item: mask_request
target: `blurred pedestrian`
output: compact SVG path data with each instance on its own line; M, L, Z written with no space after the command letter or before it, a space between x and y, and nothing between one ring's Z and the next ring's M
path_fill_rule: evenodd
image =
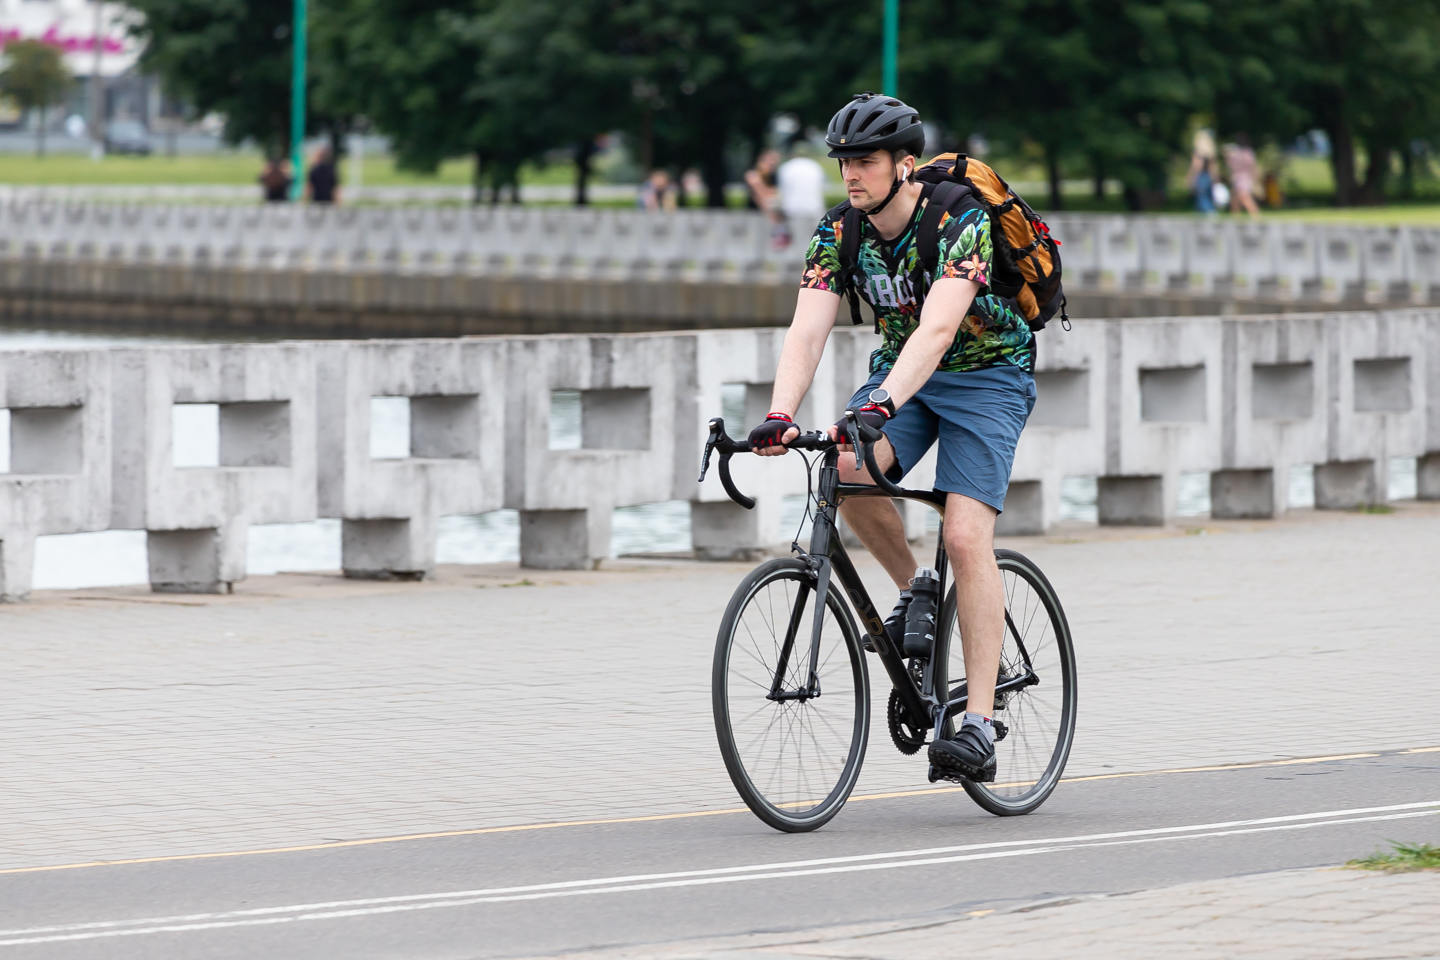
M1199 213L1209 215L1215 214L1214 189L1215 183L1212 171L1212 161L1207 158L1200 158L1198 168L1193 169L1189 181L1189 185L1194 195L1195 208Z
M775 208L778 198L777 177L776 172L782 158L778 150L765 148L757 157L753 166L744 174L744 181L748 189L747 208L769 212Z
M745 173L744 178L749 194L747 204L749 208L761 211L771 223L771 244L778 249L788 246L790 241L788 227L780 207L780 196L777 173L781 158L779 151L767 148L759 154L753 167Z
M646 210L675 210L678 203L677 192L668 172L663 169L654 169L642 185L637 201L639 207Z
M824 193L826 176L823 166L810 157L797 155L785 160L777 169L776 176L779 195L779 209L787 221L802 220L815 223L827 209Z
M1255 199L1258 168L1257 159L1246 134L1240 133L1234 142L1225 146L1226 164L1229 171L1231 191L1230 202L1230 210L1237 213L1244 209L1252 218L1259 217L1259 210Z
M312 155L311 167L307 179L306 199L311 203L322 204L338 204L340 200L340 186L338 173L331 148L328 144L319 146Z
M1193 139L1190 165L1187 175L1187 183L1194 195L1196 210L1203 214L1214 214L1216 209L1214 198L1216 147L1213 136L1207 128L1196 131Z
M682 172L679 184L679 195L688 204L695 202L703 203L706 190L704 180L698 169L691 167Z
M272 155L267 160L258 180L262 188L263 202L286 202L289 198L289 193L293 180L288 162Z

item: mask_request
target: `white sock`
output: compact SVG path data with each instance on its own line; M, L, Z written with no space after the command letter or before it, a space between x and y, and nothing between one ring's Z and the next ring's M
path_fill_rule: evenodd
M963 717L962 725L969 725L978 726L986 736L990 743L994 744L996 735L992 719L976 713L966 712Z

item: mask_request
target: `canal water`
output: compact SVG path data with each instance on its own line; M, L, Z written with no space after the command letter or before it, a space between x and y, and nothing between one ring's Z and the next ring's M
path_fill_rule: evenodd
M34 586L38 589L147 583L145 534L141 531L107 531L95 533L42 537L37 540ZM338 569L340 565L340 520L323 519L307 523L253 526L247 547L247 569L250 574ZM439 524L437 556L439 563L494 563L518 561L519 523L516 511L500 510L481 515L442 517ZM690 547L688 504L674 501L616 509L613 521L611 556L681 553ZM197 342L195 337L174 338L62 331L0 326L0 350L78 347L159 345ZM214 466L218 461L218 409L212 405L188 404L173 408L176 466ZM372 399L372 458L405 457L409 448L409 409L405 399ZM557 392L552 399L551 446L560 450L580 447L580 405L578 393ZM1062 487L1061 522L1096 523L1096 478L1066 477ZM1206 516L1209 511L1208 474L1181 475L1180 516ZM1390 499L1409 499L1416 495L1415 460L1399 458L1391 463ZM1313 507L1313 472L1310 466L1296 466L1289 481L1289 505L1294 508ZM804 497L787 497L774 539L778 542L794 537L804 515ZM721 414L729 424L743 422L744 388L724 396ZM9 471L9 412L0 411L0 474Z

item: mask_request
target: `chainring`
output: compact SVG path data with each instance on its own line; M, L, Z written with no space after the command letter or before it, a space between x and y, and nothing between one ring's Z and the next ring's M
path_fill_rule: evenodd
M914 755L926 744L924 732L916 732L906 720L904 707L896 690L892 688L887 708L887 718L890 735L896 747L903 755Z
M899 751L906 755L914 755L926 742L926 730L917 731L905 718L905 712L897 690L892 688L887 708L887 720L892 740ZM917 686L922 682L925 660L916 658L909 661L908 672Z

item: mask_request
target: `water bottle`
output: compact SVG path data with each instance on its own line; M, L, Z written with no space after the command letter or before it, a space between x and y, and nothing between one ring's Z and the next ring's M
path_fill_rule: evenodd
M910 584L912 597L907 613L903 650L905 656L911 658L928 658L933 648L939 601L940 584L938 574L934 569L923 567L918 569Z

